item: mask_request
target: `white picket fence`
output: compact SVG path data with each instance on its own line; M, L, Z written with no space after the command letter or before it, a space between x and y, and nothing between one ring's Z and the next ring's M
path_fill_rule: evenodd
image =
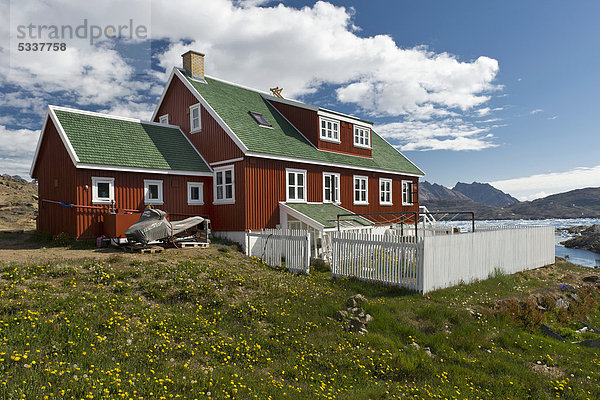
M332 276L337 277L355 277L361 280L381 283L404 287L424 293L434 290L489 277L497 269L509 274L554 263L554 230L553 226L533 227L503 227L499 229L459 234L418 237L413 236L377 235L334 232L332 236Z
M267 229L260 231L250 231L246 233L246 255L259 258L268 265L281 267L285 262L285 267L292 272L309 274L310 268L310 234L305 230L275 229Z
M421 285L421 291L426 292L437 289L488 278L497 269L509 274L531 269L554 263L555 259L554 226L502 226L494 230L490 228L473 232L443 236L433 236L424 238L423 268L423 281Z
M331 268L333 277L355 277L361 280L401 286L414 290L419 290L418 284L422 279L422 267L423 239L415 236L379 235L348 232L333 232L332 237L332 259Z

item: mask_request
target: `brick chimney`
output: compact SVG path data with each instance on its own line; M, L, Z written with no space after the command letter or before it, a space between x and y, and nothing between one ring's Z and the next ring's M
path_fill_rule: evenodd
M182 53L183 64L183 68L190 76L195 77L204 78L204 54L190 50L183 54Z

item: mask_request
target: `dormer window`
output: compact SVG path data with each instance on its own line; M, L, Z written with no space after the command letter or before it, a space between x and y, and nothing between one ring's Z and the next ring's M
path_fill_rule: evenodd
M249 112L249 113L252 117L258 124L259 126L268 127L272 127L272 123L271 125L262 114L250 111Z
M370 128L354 125L354 147L370 148Z
M339 122L331 119L320 117L320 139L326 141L334 142L336 143L340 143L339 126Z

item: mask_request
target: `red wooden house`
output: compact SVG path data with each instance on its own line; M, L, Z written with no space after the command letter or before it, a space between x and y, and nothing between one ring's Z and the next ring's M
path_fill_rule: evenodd
M150 123L50 107L32 169L32 175L40 184L39 229L56 233L64 231L77 237L97 235L102 229L103 211L99 209L65 208L48 200L84 206L94 205L93 193L108 188L98 184L98 177L115 180L108 186L117 209L142 209L148 202L144 200L158 189L143 182L161 181L162 204L154 204L173 215L206 215L210 217L214 233L242 243L244 231L265 228L303 226L321 230L330 225L337 214L351 212L364 213L418 211L418 179L424 173L373 130L369 121L280 97L207 76L204 72L204 55L190 51L183 55L183 70L174 67ZM190 204L191 189L204 203ZM108 133L97 125L100 118L110 128ZM129 130L139 132L134 139ZM135 158L131 152L145 155ZM74 116L77 121L65 122ZM359 226L363 219L354 219Z

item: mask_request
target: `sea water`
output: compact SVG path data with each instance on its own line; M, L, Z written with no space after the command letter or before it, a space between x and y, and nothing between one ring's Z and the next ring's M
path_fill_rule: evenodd
M596 224L600 226L600 219L590 218L574 218L570 219L553 219L531 220L496 220L476 221L476 226L515 225L523 226L540 225L551 225L558 229L564 229L575 226L587 226ZM563 236L559 230L555 235L555 252L556 256L565 258L572 263L588 267L600 267L600 254L580 249L573 249L564 247L560 242L570 239ZM464 231L470 231L471 227L471 221L455 221L447 223Z

